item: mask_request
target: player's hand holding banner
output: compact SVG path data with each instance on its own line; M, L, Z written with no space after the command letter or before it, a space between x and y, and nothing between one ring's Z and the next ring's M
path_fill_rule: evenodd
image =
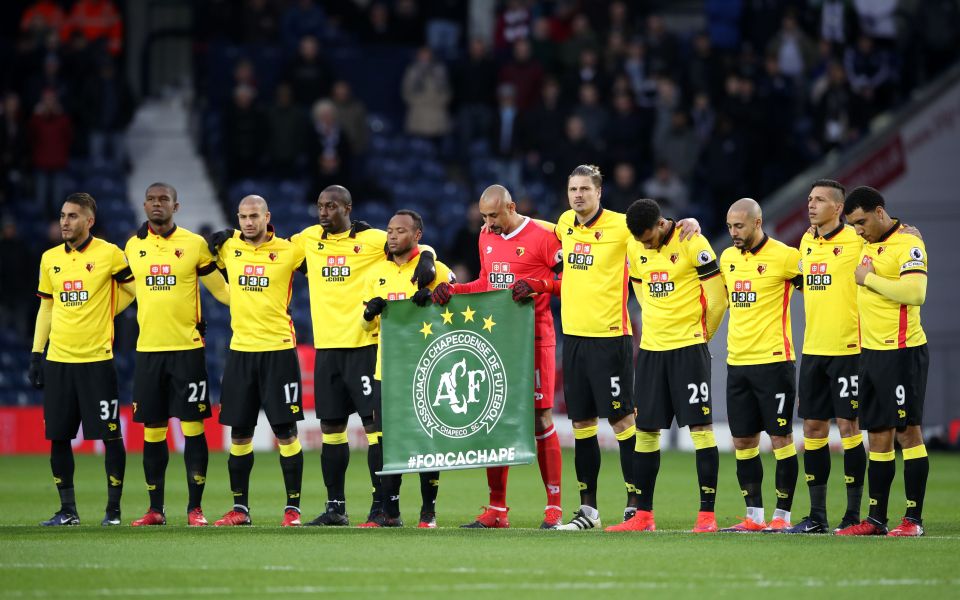
M446 306L417 307L411 302L388 302L381 321L383 444L385 473L417 472L525 464L532 463L536 456L533 435L533 343L534 313L532 303L516 304L509 290L454 296Z

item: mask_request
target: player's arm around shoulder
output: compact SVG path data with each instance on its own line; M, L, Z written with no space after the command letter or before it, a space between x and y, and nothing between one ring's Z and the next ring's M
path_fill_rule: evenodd
M877 273L872 261L866 261L858 265L855 274L858 283L895 302L911 306L920 306L925 303L927 286L927 256L923 241L910 234L898 248L899 273L897 278L886 278Z
M705 309L705 321L708 341L713 337L720 325L728 307L727 294L721 270L720 262L710 243L704 236L697 234L683 242L690 260L695 267L706 304Z

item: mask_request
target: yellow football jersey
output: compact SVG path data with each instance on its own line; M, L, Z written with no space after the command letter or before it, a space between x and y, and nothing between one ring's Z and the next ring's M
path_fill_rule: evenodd
M853 355L860 352L860 337L857 306L857 287L854 274L863 244L863 240L852 227L841 223L837 229L822 236L807 232L801 240L800 247L804 297L805 325L803 344L803 353L812 355L829 356Z
M792 340L790 302L794 288L800 285L799 251L765 235L760 243L752 249L742 251L734 247L727 248L721 255L720 266L730 299L728 330L728 364L735 365L763 364L795 360Z
M38 291L39 297L53 300L52 320L47 358L52 361L70 363L82 363L108 360L114 356L112 350L117 289L117 282L128 282L132 276L122 251L115 245L91 236L76 249L72 249L65 243L45 251L41 258Z
M384 261L386 232L354 222L348 231L338 234L331 234L318 225L312 226L293 236L290 241L302 248L306 257L315 347L319 349L340 348L355 348L376 344L376 338L355 325L362 316L368 271L376 264Z
M707 341L706 322L706 300L699 281L720 275L715 254L707 239L700 234L681 242L676 223L672 223L659 248L647 249L641 243L631 239L628 245L628 257L631 281L642 282L643 297L638 299L642 306L642 324L640 348L659 351L676 349Z
M858 286L858 304L863 349L884 350L919 346L925 344L927 340L921 324L920 307L899 304L864 286ZM895 280L906 274L918 273L926 275L928 262L924 243L914 235L902 233L900 221L896 221L894 225L878 242L864 244L860 262L872 261L876 274L882 278Z
M367 277L363 302L378 296L388 301L409 300L418 290L417 284L410 281L420 257L419 251L411 260L401 266L390 259L382 259L372 267ZM455 278L451 269L441 262L436 260L436 278L428 287L432 290L442 282L454 282ZM379 341L379 317L374 319L372 330L368 331L375 341ZM381 380L381 349L378 344L377 360L375 371L375 379ZM353 326L361 329L363 306L362 302L360 314Z
M157 234L148 226L146 238L131 237L124 251L135 279L137 304L137 317L140 330L137 345L137 351L173 351L199 348L203 346L203 339L195 328L201 317L199 278L216 270L216 265L205 240L200 236L175 225L166 235Z
M602 208L588 223L580 224L573 209L562 214L554 230L561 243L564 260L561 294L561 322L564 334L587 337L613 337L633 334L627 309L628 277L626 254L628 241L633 239L626 225L625 215Z
M271 228L268 241L256 248L244 240L239 230L221 246L218 255L218 266L226 269L228 282L230 286L230 307L232 335L230 346L232 350L251 352L273 351L293 348L296 344L295 327L288 311L291 298L294 272L304 263L304 253L301 247L275 235Z

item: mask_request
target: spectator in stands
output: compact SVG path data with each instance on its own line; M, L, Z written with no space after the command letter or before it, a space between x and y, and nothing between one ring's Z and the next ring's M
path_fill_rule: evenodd
M28 105L35 105L40 102L44 91L53 90L59 99L70 100L72 89L64 75L59 57L55 54L49 52L43 60L41 71L33 75L26 84L24 99Z
M322 55L317 37L313 35L306 35L300 38L297 55L287 69L284 75L284 79L290 82L296 102L303 107L312 106L314 102L329 95L334 78L333 69Z
M580 62L582 53L586 50L592 50L595 56L599 52L600 44L597 36L585 14L576 14L571 23L571 34L561 45L559 51L560 66L565 71L571 71L576 70Z
M527 113L521 113L522 127L522 140L521 144L526 156L526 163L535 171L544 169L552 173L555 167L555 162L564 140L564 131L567 113L561 102L560 87L554 78L548 78L543 83L540 103Z
M515 91L511 84L501 84L497 89L497 106L492 133L491 147L496 158L497 172L497 180L510 189L518 189L521 185L521 167L520 120L515 101Z
M516 102L519 110L524 111L528 110L537 104L545 73L542 66L532 56L530 41L524 38L514 42L512 59L504 63L499 73L499 82L512 84L516 91Z
M352 154L349 139L339 122L336 108L332 100L324 99L316 102L313 107L311 113L314 134L310 141L309 154L316 168L315 175L321 178L326 185L317 184L317 192L309 197L316 198L321 190L339 177L342 186L350 183L350 171Z
M59 4L52 0L37 0L25 9L20 19L20 30L41 39L51 32L59 35L66 21L65 15Z
M716 115L711 103L710 96L706 93L702 92L695 95L691 109L691 124L701 148L705 146L711 135L714 127Z
M960 38L957 34L960 29L960 5L954 0L938 0L919 3L913 20L914 30L918 36L919 50L922 57L918 69L929 79L939 74L954 62L960 50Z
M363 102L353 96L351 86L347 81L339 80L334 83L331 98L336 110L337 120L346 135L353 155L360 156L365 154L369 144L370 130L366 107Z
M366 15L366 19L361 30L361 39L368 44L387 44L395 42L394 33L391 28L390 18L390 13L386 4L382 2L375 2L370 5Z
M2 179L0 183L0 205L4 204L12 198L29 166L30 149L28 140L26 120L22 112L19 96L13 92L7 92L3 99L2 112L0 116L0 175Z
M766 53L777 57L780 72L798 83L802 82L807 72L816 62L817 53L816 46L801 29L796 16L791 10L783 16L781 28L770 41L766 49Z
M890 106L896 80L896 71L888 51L877 48L873 39L865 34L859 36L855 47L847 48L844 57L844 65L855 104L853 110L859 121L858 125L861 129L877 114Z
M607 147L608 159L613 162L627 162L636 165L649 161L650 155L650 147L651 123L643 118L635 108L632 96L627 91L615 93L613 100L613 110L607 123L606 131L603 137Z
M607 131L607 127L609 120L609 114L606 108L601 104L599 92L595 84L585 83L579 87L579 103L573 108L573 114L577 115L583 121L586 136L593 145L599 146L605 143L604 135Z
M455 71L455 82L454 89L457 108L456 125L458 140L462 151L466 156L466 150L472 140L489 137L492 131L493 107L496 101L495 94L497 87L497 73L496 64L490 56L488 45L483 38L476 37L470 40L466 61Z
M644 197L656 200L660 205L662 210L676 218L680 218L684 215L689 213L689 199L688 188L684 183L671 169L668 163L658 163L654 172L643 184L643 193Z
M415 0L395 0L392 25L395 41L400 44L413 47L417 47L424 44L425 38L424 34L425 22L419 11L418 4Z
M693 40L692 55L686 63L686 90L691 96L698 92L704 92L716 98L723 90L723 77L724 69L721 57L714 52L709 36L702 32L696 35Z
M897 12L899 0L852 0L858 17L859 30L861 34L877 40L885 47L892 47L897 37Z
M288 5L281 18L281 36L283 41L288 44L295 43L305 36L310 35L322 40L327 34L326 16L322 7L313 0L295 0Z
M618 212L624 212L633 202L641 197L641 189L637 182L636 169L632 163L626 162L619 162L614 165L612 181L604 185L602 200L605 207Z
M288 83L282 83L276 88L274 104L268 109L266 117L268 136L265 149L265 158L270 175L280 178L293 178L301 175L304 169L307 147L307 139L311 125L304 110L294 102L292 88Z
M33 254L27 242L19 235L16 222L8 217L3 222L0 231L0 288L3 292L0 296L0 328L12 328L25 337L32 331L33 320L29 317L34 309L34 302L32 293L39 264L33 262Z
M534 60L539 63L546 73L554 73L559 71L559 47L553 36L553 29L552 22L549 18L542 16L536 19L533 23L532 33L529 39L531 46L531 54Z
M688 115L684 110L678 109L672 113L669 127L653 141L654 156L658 164L666 164L685 182L691 182L700 151L701 145L694 131L690 128Z
M781 25L784 7L785 3L781 0L743 0L742 14L740 23L742 40L741 49L747 45L754 53L763 52Z
M583 84L592 84L601 97L609 88L610 83L603 70L597 50L590 48L586 48L581 51L577 67L569 71L565 83L565 95L572 100L581 95Z
M120 14L112 0L77 0L72 9L65 25L61 31L61 37L64 41L69 39L73 31L78 31L91 43L102 44L111 55L117 56L121 53L123 37L123 24Z
M579 116L573 114L567 118L565 128L565 139L557 154L557 164L553 179L555 183L560 183L578 164L605 163L605 157L587 136L585 124Z
M117 168L124 167L126 159L125 131L132 119L134 111L133 97L124 77L118 73L111 57L104 56L96 76L89 79L83 91L79 117L87 132L89 144L89 154L92 166L96 168L110 166Z
M665 22L659 14L650 14L646 20L646 28L644 38L648 60L652 73L675 73L680 71L680 60L679 43L676 36L671 32L667 30Z
M239 85L234 90L233 103L225 115L225 145L227 152L227 171L228 181L235 181L242 178L256 177L259 172L264 141L267 137L266 122L263 112L255 103L257 93L255 89L247 85Z
M28 125L29 138L34 176L35 196L37 205L46 210L49 215L58 214L60 203L65 196L64 189L64 176L70 156L70 147L73 141L74 129L72 121L62 108L56 92L48 89L42 93L40 101L36 106Z
M274 3L269 0L247 0L241 14L241 25L240 34L243 41L249 44L273 44L278 38L280 23L280 14Z
M457 274L458 281L472 281L479 275L480 267L480 262L477 250L477 237L483 224L483 219L477 202L470 202L466 218L463 224L453 237L447 250L444 259Z
M407 107L406 125L405 129L408 134L428 138L438 138L447 134L450 130L449 106L452 95L446 68L443 64L434 60L433 53L429 47L421 47L417 52L415 60L409 65L404 74L402 84L402 95Z
M815 136L820 148L824 151L847 145L858 136L851 114L852 107L854 103L843 65L837 61L832 61L828 67L826 76L816 83L813 88L812 98L816 128Z
M495 48L500 51L504 51L511 47L515 47L515 43L520 40L528 40L530 36L533 16L530 7L531 2L523 0L508 0L503 9L497 17L494 33Z
M821 0L818 31L821 39L840 47L844 46L852 37L852 32L856 24L857 16L849 0Z
M634 99L639 107L647 108L653 106L656 96L656 81L652 75L647 61L645 44L639 40L634 40L627 46L627 55L622 67L623 73L627 76Z
M742 139L734 127L733 122L728 115L720 113L712 136L704 150L702 161L705 182L708 187L713 207L713 221L718 224L724 222L726 211L732 201L743 196L745 191L743 185L746 173L746 154Z

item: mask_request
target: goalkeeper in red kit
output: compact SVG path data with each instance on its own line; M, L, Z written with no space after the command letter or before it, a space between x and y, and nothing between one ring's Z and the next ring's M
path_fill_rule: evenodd
M537 455L547 498L541 529L553 529L560 524L562 513L560 508L562 459L559 442L552 419L555 373L555 334L549 296L560 294L560 281L557 277L563 266L560 242L553 232L554 224L534 220L519 214L508 190L501 185L492 185L483 192L479 201L479 208L486 224L478 239L481 268L479 279L466 283L440 283L432 294L435 304L446 304L453 294L472 293L511 288L515 301L532 299L535 304L535 363L534 400ZM506 492L508 467L493 467L487 469L490 498L488 507L473 522L463 526L467 528L509 528Z

